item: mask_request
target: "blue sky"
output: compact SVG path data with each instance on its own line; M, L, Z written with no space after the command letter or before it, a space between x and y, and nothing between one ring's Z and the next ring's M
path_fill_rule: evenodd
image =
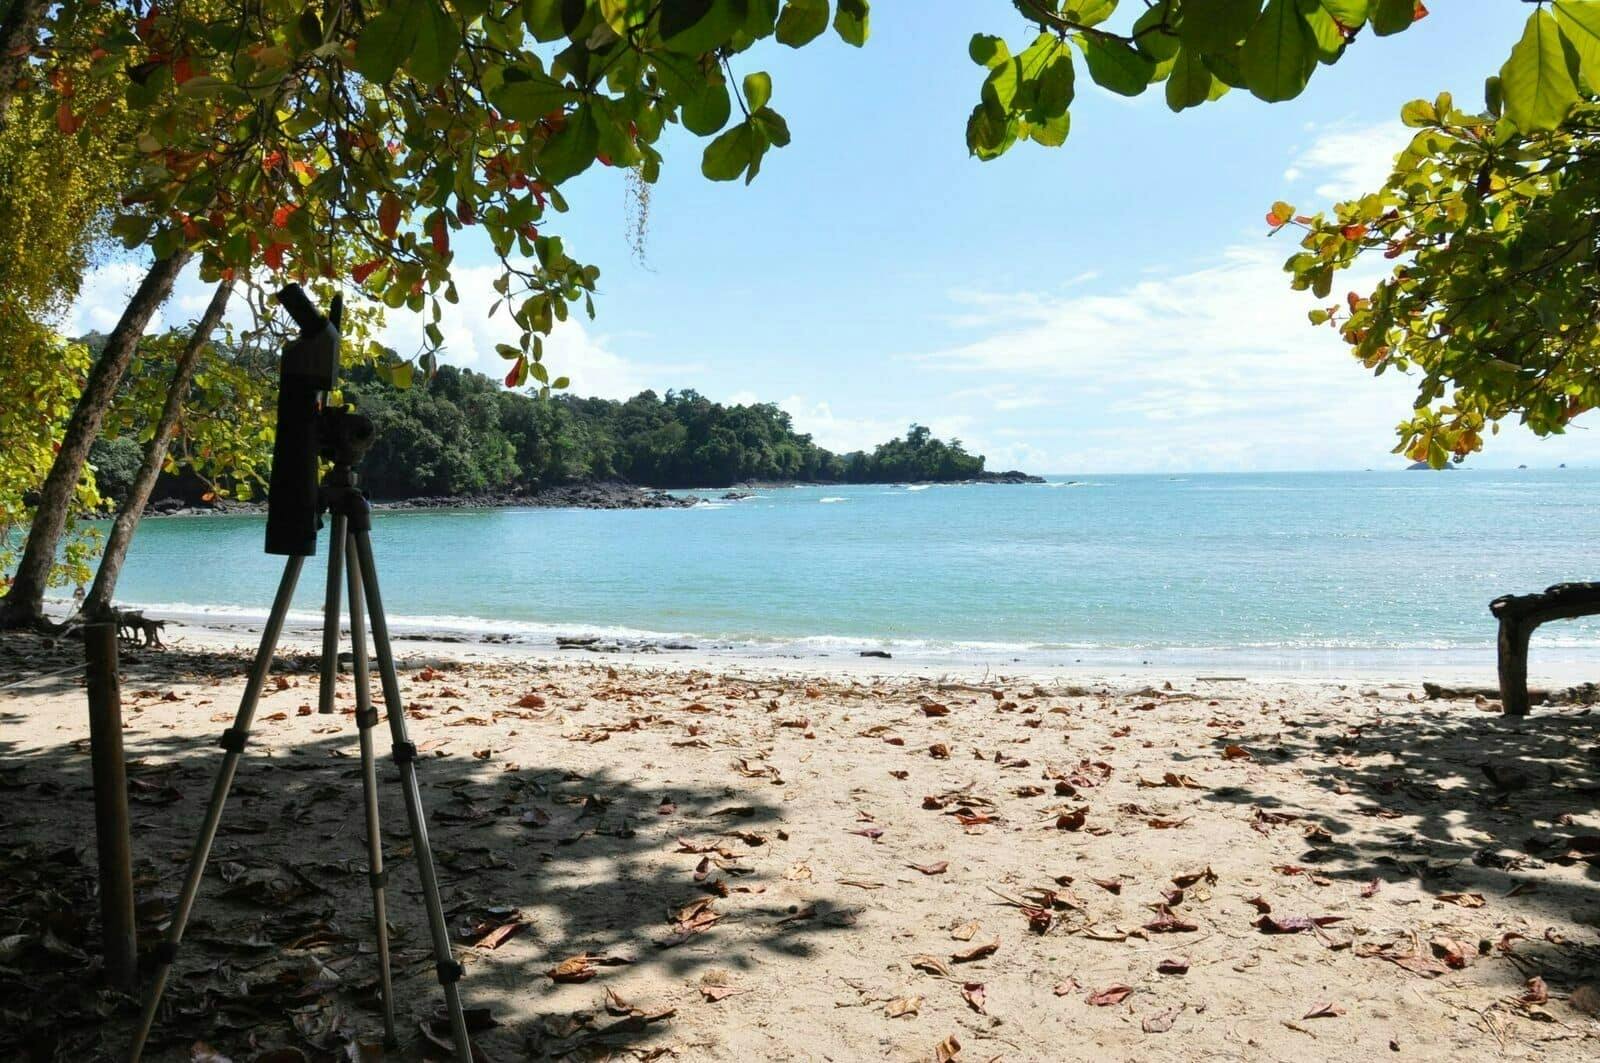
M1449 89L1471 104L1481 100L1483 76L1498 69L1529 11L1524 3L1442 2L1413 30L1384 40L1364 37L1295 102L1267 106L1236 90L1220 102L1174 116L1156 91L1132 101L1096 89L1081 70L1071 136L1061 150L1025 145L989 164L968 157L962 132L981 79L965 48L975 30L1025 40L1019 17L1004 0L884 0L874 6L872 40L859 51L830 38L796 52L774 44L739 57L737 72L766 69L795 139L770 155L754 184L711 184L698 175L699 142L686 135L668 137L663 178L651 191L644 259L630 249L630 210L622 173L597 167L566 190L572 211L547 227L602 270L597 319L558 331L546 359L581 392L622 398L639 390L693 387L718 400L776 400L822 443L840 450L872 444L919 420L988 454L991 466L1068 473L1393 467L1393 426L1407 411L1412 390L1401 379L1372 379L1329 332L1305 324L1309 297L1289 291L1281 267L1291 234L1268 240L1262 214L1278 197L1307 210L1379 183L1405 134L1396 117L1403 101ZM447 320L448 360L498 374L497 323L486 318L491 270L482 248L462 247L469 297ZM1600 462L1600 441L1583 429L1547 442L1512 427L1473 462L1494 465ZM105 328L115 317L137 266L112 262L96 272L65 326ZM207 293L188 280L164 315L168 324L198 315ZM390 323L394 344L408 350L418 327L402 316Z

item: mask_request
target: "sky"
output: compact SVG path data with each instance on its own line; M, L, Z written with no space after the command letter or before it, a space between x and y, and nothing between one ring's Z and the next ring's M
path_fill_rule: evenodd
M736 58L736 73L768 70L794 143L769 154L754 184L706 182L699 174L700 141L678 130L665 137L663 178L651 188L643 256L631 248L633 209L622 173L598 166L564 188L571 210L541 228L561 234L573 256L601 267L596 319L558 327L545 361L580 393L623 399L639 391L693 388L718 401L776 401L821 444L839 451L874 445L919 422L988 456L990 467L1057 473L1396 468L1394 425L1407 415L1415 387L1393 374L1374 379L1329 329L1312 329L1304 314L1318 301L1290 290L1281 263L1295 249L1291 230L1269 238L1263 215L1280 198L1309 213L1381 183L1407 132L1397 119L1402 103L1448 90L1471 106L1518 36L1528 5L1442 0L1422 23L1393 38L1360 38L1336 66L1320 69L1300 99L1267 106L1237 89L1219 102L1174 115L1157 88L1133 100L1094 87L1080 65L1071 136L1059 150L1025 144L987 164L968 156L963 131L983 74L966 56L974 31L1030 39L1005 0L879 0L864 50L828 37L798 51L769 43ZM486 247L457 239L461 305L447 308L445 361L503 375L494 343L511 338L487 315L494 272ZM1600 464L1600 435L1579 424L1564 437L1542 440L1511 424L1470 462L1485 467ZM131 260L98 265L62 327L72 333L111 327L142 268ZM188 276L153 328L177 326L198 317L210 293ZM422 324L403 312L390 316L388 342L404 353L416 350Z

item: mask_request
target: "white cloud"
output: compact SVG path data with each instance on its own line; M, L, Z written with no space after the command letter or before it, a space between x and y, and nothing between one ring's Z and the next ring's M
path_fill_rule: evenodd
M1310 327L1305 315L1319 301L1290 289L1281 265L1291 246L1260 239L1230 246L1206 265L1158 279L1143 279L1102 291L984 293L964 300L977 336L965 343L913 356L918 363L959 376L983 374L985 384L951 393L998 406L1010 397L1061 413L1033 420L1024 442L986 448L992 462L1058 472L1366 467L1393 464L1394 425L1409 413L1415 382L1393 373L1377 379L1356 364L1332 329ZM1596 453L1593 442L1574 438L1552 446L1515 430L1490 443L1495 461L1556 460ZM1369 291L1376 275L1343 277L1342 285Z
M1285 180L1295 184L1308 177L1318 182L1313 189L1315 197L1328 203L1357 196L1380 188L1391 174L1394 156L1410 142L1413 132L1397 121L1392 120L1363 126L1341 124L1319 129L1309 146L1298 149L1284 175Z
M973 418L963 415L943 415L925 419L914 416L871 416L851 417L838 414L828 401L813 401L801 395L791 395L777 404L790 414L797 431L810 434L817 444L838 453L860 450L869 450L879 444L903 435L913 420L927 425L936 436L947 439L960 436L972 426Z

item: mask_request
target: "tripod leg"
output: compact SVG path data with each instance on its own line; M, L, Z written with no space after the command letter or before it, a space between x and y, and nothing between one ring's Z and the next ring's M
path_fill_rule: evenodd
M371 703L367 645L363 610L361 573L357 563L347 564L350 623L363 789L369 860L369 877L372 893L386 1042L391 1048L397 1044L385 894L386 871L384 865L380 830L377 779L372 730L377 725L377 712ZM352 537L349 542L351 555L356 553ZM336 533L342 529L336 524Z
M453 958L427 831L415 768L416 746L408 740L397 674L392 655L368 532L358 528L352 535L368 608L395 758L400 771L409 824L433 942L437 973L444 993L459 1063L472 1063L472 1053L457 986L464 969Z
M287 557L284 571L232 726L221 737L220 743L225 751L167 935L157 950L159 965L149 991L130 1050L130 1061L138 1063L152 1026L159 1003L201 883L206 864L262 688L266 680L303 562L303 556Z
M334 513L328 549L328 569L325 596L321 665L319 679L318 710L320 714L333 714L338 668L338 651L340 628L340 601L342 577L341 569L346 539L347 517Z

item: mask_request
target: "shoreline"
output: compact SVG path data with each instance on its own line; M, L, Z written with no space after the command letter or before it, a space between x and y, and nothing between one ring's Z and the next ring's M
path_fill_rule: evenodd
M758 490L871 486L1026 486L1047 484L1046 478L1013 470L970 479L918 481L743 481L731 484L670 487L643 486L619 481L598 481L547 486L537 490L370 500L374 511L409 512L510 509L517 508L615 510L688 508L714 501L739 501ZM171 495L149 501L142 518L209 516L262 516L267 512L267 502L224 500L213 503L192 502ZM115 510L87 515L88 520L111 520L117 515Z
M1492 688L1497 682L1494 644L1478 647L1406 648L1108 647L1044 649L967 645L940 647L864 638L747 640L587 627L580 624L500 625L471 618L421 618L390 616L389 625L396 656L423 654L434 660L497 665L607 665L752 676L824 676L855 679L954 680L988 679L1077 684L1148 683L1152 681L1398 685L1421 691L1423 682ZM134 605L167 624L162 640L174 648L230 652L254 651L266 610L228 609L204 612ZM1535 642L1530 660L1530 684L1555 690L1576 687L1600 678L1600 647L1542 646ZM321 643L321 615L296 609L286 620L280 646L289 652L317 652Z

